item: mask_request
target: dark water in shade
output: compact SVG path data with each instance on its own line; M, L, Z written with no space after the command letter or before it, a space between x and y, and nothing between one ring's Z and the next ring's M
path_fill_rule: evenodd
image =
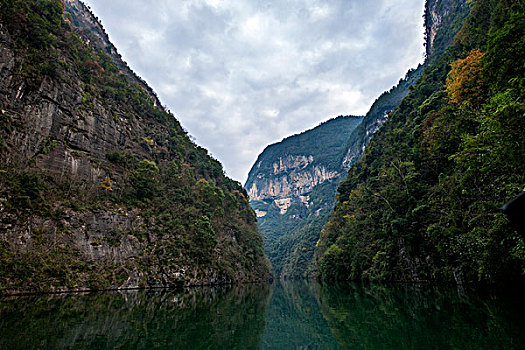
M491 292L407 285L390 286L382 285L349 285L342 287L321 286L314 283L294 282L278 285L257 285L229 288L199 288L182 291L167 290L112 292L66 295L25 296L0 299L0 349L442 349L525 349L525 294L516 291L496 294Z

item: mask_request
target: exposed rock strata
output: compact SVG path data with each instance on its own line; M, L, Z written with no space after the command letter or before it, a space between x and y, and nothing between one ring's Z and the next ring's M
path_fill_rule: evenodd
M60 62L51 74L44 70L32 82L27 78L28 48L20 46L13 33L19 27L2 22L7 16L0 16L0 291L55 291L112 288L125 288L228 283L267 280L269 267L262 251L262 243L255 226L255 215L248 205L245 191L234 181L225 177L220 163L210 158L205 150L193 144L175 118L163 108L153 91L127 67L96 19L79 0L67 0L61 28L55 35L58 39L48 50L54 50ZM101 65L96 61L109 59L118 67L113 76L104 76L101 70L88 80L82 76L82 64ZM160 200L163 193L155 192L161 178L170 180L172 195ZM115 95L123 90L129 103L124 103ZM79 66L79 53L90 57ZM143 170L151 169L152 174L138 179ZM75 53L69 53L68 39L74 44ZM136 190L144 185L146 192ZM109 81L115 86L101 85ZM79 34L81 43L73 33ZM153 203L163 204L162 209Z
M336 178L341 175L338 171L328 170L325 166L319 165L308 166L314 162L313 156L292 156L288 155L284 160L281 156L277 162L273 163L273 174L268 174L260 173L247 191L251 200L281 199L292 196L297 197L310 193L314 187L328 180Z

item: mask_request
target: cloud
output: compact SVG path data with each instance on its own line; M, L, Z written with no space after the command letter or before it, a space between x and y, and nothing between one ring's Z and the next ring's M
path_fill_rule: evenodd
M161 99L175 114L185 128L224 165L227 174L240 181L244 181L250 168L264 147L289 135L303 131L337 115L363 115L382 92L395 84L407 71L423 60L423 0L389 1L335 0L329 1L307 0L271 1L263 0L159 0L154 2L143 0L87 0L95 14L100 17L111 39L129 65L153 87Z

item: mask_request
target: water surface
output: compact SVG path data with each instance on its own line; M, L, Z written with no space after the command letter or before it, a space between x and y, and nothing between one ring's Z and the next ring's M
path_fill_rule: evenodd
M9 297L0 299L0 349L301 349L523 349L525 342L525 301L521 293L502 293L441 287L402 285L393 286L371 285L321 286L315 283L290 282L276 285L255 285L227 288L198 288L178 291L168 290L109 292L82 294Z

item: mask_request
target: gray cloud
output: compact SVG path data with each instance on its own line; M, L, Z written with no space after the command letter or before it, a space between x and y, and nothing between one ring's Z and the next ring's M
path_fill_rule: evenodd
M315 0L266 1L214 0L160 0L153 2L145 0L86 0L96 15L100 17L111 39L129 65L153 87L161 99L176 115L186 129L224 165L227 174L240 181L244 181L251 166L265 146L292 134L308 129L331 117L350 114L359 115L365 114L374 99L397 82L407 70L423 60L423 0L376 0L372 1L344 0L323 1Z

